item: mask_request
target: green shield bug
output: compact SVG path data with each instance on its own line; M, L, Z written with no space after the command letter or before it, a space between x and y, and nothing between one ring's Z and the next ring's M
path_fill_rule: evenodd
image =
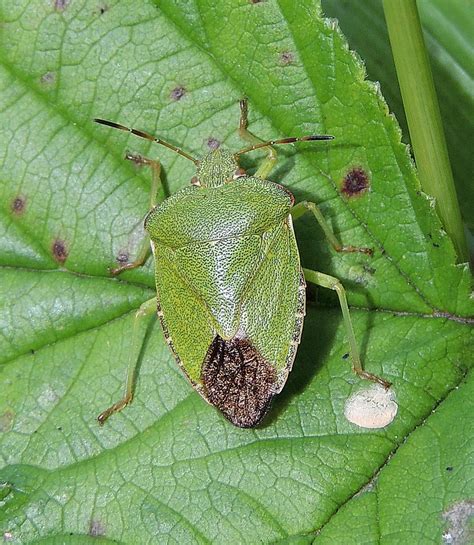
M363 370L352 326L344 289L337 278L301 267L292 221L310 210L336 251L371 253L369 249L340 245L316 204L304 201L294 205L294 196L282 186L266 179L276 161L275 145L304 141L331 140L332 136L314 135L263 142L247 130L247 101L241 100L239 133L250 145L234 153L218 148L198 160L171 144L144 132L100 119L94 119L98 123L125 131L167 147L196 164L196 174L189 185L157 205L155 201L160 178L160 162L129 153L126 158L152 168L151 208L145 220L146 239L136 260L111 270L114 275L143 264L148 256L150 245L154 255L157 298L144 303L136 313L125 395L122 399L100 414L98 419L101 424L113 413L125 407L133 398L135 370L139 349L138 323L157 309L166 340L177 362L193 386L205 400L219 409L228 420L238 427L255 427L267 412L271 399L282 390L292 367L301 335L305 310L305 290L307 281L335 290L339 298L349 342L353 369L360 377L380 383L387 389L391 383ZM254 175L247 175L238 162L241 155L260 148L268 148L268 155Z

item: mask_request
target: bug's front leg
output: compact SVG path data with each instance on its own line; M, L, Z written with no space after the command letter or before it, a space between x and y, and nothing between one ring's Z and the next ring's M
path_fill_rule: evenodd
M292 219L297 219L307 212L311 212L323 230L324 234L335 251L339 252L350 253L358 252L373 256L373 250L365 247L356 247L351 245L345 246L342 245L332 231L330 227L316 203L308 201L302 201L294 206L291 211Z
M387 389L391 386L391 383L376 375L368 372L363 369L359 352L357 345L346 297L345 290L340 281L336 278L326 274L308 269L303 269L305 279L309 282L336 291L343 315L343 318L350 347L350 351L353 371L360 377L380 384Z
M242 99L240 102L240 111L239 134L242 139L251 144L259 144L265 141L252 134L248 129L248 104L247 99ZM267 158L264 160L255 173L255 176L263 179L267 179L268 175L275 166L277 161L277 154L276 149L269 145Z
M159 161L147 158L138 154L127 153L125 159L129 160L140 166L150 166L152 173L152 180L150 194L150 209L156 206L158 190L161 183L160 172L161 174L161 166ZM151 252L150 241L149 235L146 234L141 243L137 256L135 260L124 264L115 268L110 269L110 273L115 276L123 272L124 271L134 269L144 265L148 258Z
M148 325L148 319L155 314L157 305L156 298L152 298L142 304L135 314L132 335L131 348L129 354L125 393L122 398L100 414L97 419L100 425L103 425L108 418L114 413L120 411L132 401L136 378L136 372L139 359L140 345L140 340L144 338L141 334L143 321Z

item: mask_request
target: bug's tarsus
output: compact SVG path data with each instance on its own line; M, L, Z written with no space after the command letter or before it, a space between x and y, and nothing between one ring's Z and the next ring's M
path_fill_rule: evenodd
M369 380L373 382L381 385L386 390L387 390L391 387L392 383L378 376L363 370L359 370L359 369L353 367L353 371L359 376L364 379Z
M139 137L159 144L164 146L180 155L185 158L192 161L197 165L199 161L184 151L180 148L166 141L156 137L146 132L132 128L130 128L114 122L98 118L94 118L95 122L106 126L127 132L131 133Z
M151 166L153 162L153 161L142 155L137 153L129 152L127 151L124 155L124 159L130 161L138 166Z
M113 413L121 411L122 409L132 401L132 395L127 396L104 411L97 417L98 422L102 427L106 421Z

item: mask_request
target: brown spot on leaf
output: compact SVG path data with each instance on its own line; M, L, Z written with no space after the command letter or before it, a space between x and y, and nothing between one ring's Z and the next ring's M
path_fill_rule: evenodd
M53 242L52 247L53 258L61 264L65 262L68 256L68 251L64 240L57 239Z
M285 66L293 63L294 61L294 55L293 53L289 51L285 51L280 54L280 63Z
M0 414L0 432L7 432L11 429L15 414L14 412L10 410L6 410L1 416Z
M54 8L58 11L64 11L67 7L70 2L70 0L55 0L54 3Z
M19 216L20 215L24 212L26 203L26 198L22 196L18 196L12 201L11 205L11 209L14 214Z
M262 3L266 1L267 0L250 0L248 1L252 4Z
M175 101L179 101L180 100L184 97L186 93L186 89L182 86L177 86L177 87L173 89L170 95L170 98Z
M206 398L223 413L225 417L237 426L247 428L256 426L266 413L274 393L276 378L275 370L252 345L247 339L235 338L227 341L216 335L208 350L203 364L202 377Z
M219 140L213 137L210 137L207 141L207 145L210 150L215 150L219 148L221 143L220 142Z
M119 263L128 263L129 259L129 254L126 252L119 252L119 253L116 258L116 261Z
M101 16L102 15L107 11L109 10L109 9L108 5L103 5L99 8L99 12Z
M89 535L95 537L100 536L104 536L105 534L105 528L103 524L98 520L94 519L92 519L89 526Z
M54 72L50 71L47 72L41 76L40 81L42 84L46 84L45 85L54 83L55 79L56 79L56 75Z
M369 189L369 180L368 175L365 170L361 167L353 167L345 176L343 180L342 185L341 192L350 197L359 196Z

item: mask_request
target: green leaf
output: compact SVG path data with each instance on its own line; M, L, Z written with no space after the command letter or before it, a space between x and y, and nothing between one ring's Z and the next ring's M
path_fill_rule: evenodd
M433 455L417 437L439 426L438 411L460 427L456 389L466 375L472 344L468 267L456 265L453 249L419 184L399 131L376 87L364 80L364 71L336 27L320 18L318 3L304 2L217 2L197 0L149 3L23 2L1 7L0 61L1 109L1 192L0 301L2 308L0 430L0 526L5 539L14 544L97 543L309 543L320 532L339 532L344 543L397 538L419 543L415 522L402 528L396 516L411 499L404 495L392 510L393 499L386 499L387 515L380 526L373 496L360 494L379 471L387 498L394 486L403 486L407 468L416 457L434 471ZM335 142L279 149L280 164L271 178L288 186L298 199L317 200L342 243L373 247L375 256L333 254L312 217L295 224L304 265L339 277L348 290L356 334L367 369L390 379L399 410L395 421L383 431L358 428L344 418L344 405L351 393L368 386L354 376L346 359L347 343L336 298L320 291L318 304L310 305L298 357L287 385L263 425L253 431L234 428L192 390L173 361L157 323L145 334L135 401L100 429L95 417L121 394L135 308L154 295L152 264L112 280L107 269L121 259L137 255L148 198L150 175L122 159L126 149L161 158L166 188L173 192L190 182L192 165L171 152L91 123L92 117L101 117L153 132L199 157L217 141L237 150L238 98L249 96L251 130L263 138L316 133L335 134ZM442 513L469 496L456 488L440 498L431 512L438 522L431 534L441 539ZM457 469L466 464L466 444L447 440L432 447ZM366 171L371 188L355 198L341 192L345 176L353 169ZM262 155L256 154L244 163L251 171ZM346 524L352 513L360 518L355 530Z
M316 541L320 545L335 543L380 543L380 535L384 536L383 543L391 544L408 543L440 543L441 534L446 543L468 544L474 541L474 491L471 466L467 463L474 449L474 432L472 419L462 419L459 415L472 413L474 406L474 378L471 373L465 382L447 396L429 419L412 434L393 456L389 464L361 491L360 495L344 506L325 527ZM376 518L379 523L370 525ZM347 538L352 534L356 539Z
M424 31L424 35L431 64L446 136L450 159L464 221L470 229L474 229L474 195L472 191L472 170L471 145L465 145L474 141L474 123L470 114L474 107L474 97L472 91L472 80L474 76L471 15L471 6L464 0L419 0L417 4ZM405 141L409 141L407 126L384 17L382 2L378 0L366 0L362 2L349 2L345 0L322 0L324 14L337 19L350 44L364 59L369 78L380 81L383 94L402 127Z

